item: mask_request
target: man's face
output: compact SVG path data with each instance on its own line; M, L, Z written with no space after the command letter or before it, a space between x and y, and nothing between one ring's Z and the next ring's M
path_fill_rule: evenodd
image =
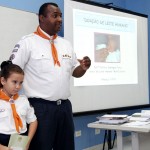
M41 21L40 23L42 26L45 32L46 32L50 35L54 35L55 34L59 31L60 31L60 30L62 23L62 14L59 8L60 7L51 6L53 5L48 5L46 9L46 14L45 16L41 15L40 16L40 21Z

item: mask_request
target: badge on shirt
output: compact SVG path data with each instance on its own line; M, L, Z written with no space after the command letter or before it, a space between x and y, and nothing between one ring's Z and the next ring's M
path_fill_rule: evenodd
M68 54L63 54L62 57L64 59L72 59L72 56Z

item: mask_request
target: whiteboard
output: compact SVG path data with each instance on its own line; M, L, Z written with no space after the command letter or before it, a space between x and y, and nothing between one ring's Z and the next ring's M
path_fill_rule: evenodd
M35 31L39 23L38 22L38 16L34 13L27 12L10 8L8 8L0 6L0 43L0 63L5 60L8 60L10 56L12 50L16 43L20 40L22 36L26 35Z

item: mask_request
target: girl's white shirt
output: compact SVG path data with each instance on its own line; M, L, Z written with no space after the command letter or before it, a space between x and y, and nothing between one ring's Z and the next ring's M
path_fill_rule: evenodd
M17 100L15 100L15 104L16 110L21 119L23 124L23 128L20 129L20 133L25 133L27 130L27 123L29 124L37 119L34 113L34 110L32 106L30 106L29 102L26 96L20 94ZM10 102L8 102L4 100L0 99L0 133L4 134L8 134L8 135L12 134L17 133L14 120L13 117L12 111L11 107Z

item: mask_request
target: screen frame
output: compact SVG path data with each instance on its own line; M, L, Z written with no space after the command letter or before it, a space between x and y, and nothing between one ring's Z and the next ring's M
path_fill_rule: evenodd
M74 1L87 4L101 7L108 9L113 9L117 11L123 12L135 15L143 17L148 18L148 15L136 12L126 9L116 6L113 6L113 3L105 3L90 1L86 0L82 1L84 0L72 0L70 1Z
M87 115L101 113L110 113L120 111L130 110L137 109L147 108L150 107L150 104L147 104L143 105L139 105L129 106L121 107L106 109L93 110L89 111L79 112L73 112L73 115L76 116ZM122 8L111 5L114 3L106 3L106 4L90 1L84 0L86 1L78 0L70 0L73 1L86 4L97 6L102 7L108 9L113 9L113 10L126 13L139 16L143 17L148 18L148 15L139 13L132 11ZM148 82L149 80L149 74L148 76ZM149 88L149 83L148 85L148 90Z

